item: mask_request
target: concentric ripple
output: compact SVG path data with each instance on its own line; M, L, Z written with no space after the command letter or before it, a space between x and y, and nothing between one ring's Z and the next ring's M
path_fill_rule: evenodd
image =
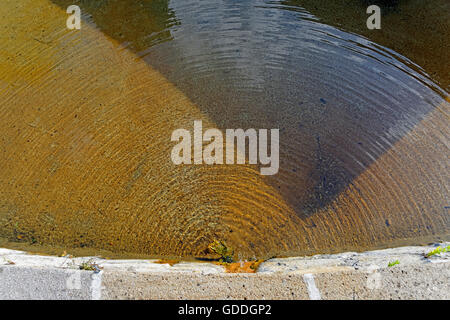
M448 208L449 104L445 99L448 95L422 68L406 57L356 34L327 25L300 6L277 1L117 1L71 1L79 4L84 14L83 30L73 32L65 29L67 0L11 1L7 0L1 8L0 122L2 133L0 147L0 235L8 240L67 249L106 250L119 254L163 256L202 256L212 240L224 240L235 249L238 258L247 258L367 249L401 243L418 243L449 234L450 227ZM273 177L262 177L257 166L174 166L170 160L171 132L179 128L192 129L193 120L203 120L203 128L280 128L280 172Z

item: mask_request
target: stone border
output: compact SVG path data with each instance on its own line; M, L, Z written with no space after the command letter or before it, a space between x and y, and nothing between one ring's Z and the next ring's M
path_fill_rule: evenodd
M427 258L423 255L439 246L447 247L449 242L421 247L403 247L359 253L351 252L329 255L272 259L261 264L257 272L253 274L234 274L226 273L223 267L210 263L183 262L173 265L155 263L157 260L109 260L93 257L77 258L34 255L19 251L0 249L0 299L87 299L91 300L106 299L445 299L450 300L450 256L449 252ZM96 271L79 270L79 266L85 262L93 263L103 268ZM388 263L397 260L401 263L388 268Z

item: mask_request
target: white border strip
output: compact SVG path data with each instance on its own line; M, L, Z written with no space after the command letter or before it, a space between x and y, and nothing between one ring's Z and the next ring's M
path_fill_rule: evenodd
M91 283L91 299L94 300L101 300L102 292L102 275L103 271L101 271L97 273L93 273L91 277L92 282Z
M315 283L314 277L313 274L308 273L303 275L303 278L307 287L308 293L311 301L312 300L321 300L321 296L319 291Z

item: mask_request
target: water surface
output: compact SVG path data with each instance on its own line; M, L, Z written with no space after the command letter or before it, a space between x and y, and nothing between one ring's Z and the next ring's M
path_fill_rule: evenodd
M61 30L69 0L38 1L21 1L23 11L13 14L1 40L6 46L5 57L23 62L1 67L5 79L0 90L4 136L2 154L3 170L1 202L4 223L0 230L6 239L69 249L106 250L119 254L169 256L200 256L214 239L224 240L236 249L237 256L247 258L367 249L402 244L421 243L449 235L448 194L448 63L448 17L448 2L438 0L426 6L417 1L383 7L386 17L382 31L365 31L365 1L343 6L341 1L249 1L76 1L82 9L85 27L79 32ZM211 128L280 128L280 172L273 177L261 177L256 166L173 166L170 161L170 133L177 128L191 128L193 121L202 119ZM43 19L24 26L18 24L38 10ZM429 28L418 30L417 18ZM10 0L4 8L15 5Z

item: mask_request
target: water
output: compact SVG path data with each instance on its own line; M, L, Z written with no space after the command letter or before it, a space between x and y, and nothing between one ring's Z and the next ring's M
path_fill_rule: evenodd
M339 1L314 2L308 1L78 1L84 14L84 28L78 33L63 30L69 0L38 1L21 1L23 13L13 13L10 23L5 56L20 62L0 69L6 81L0 82L0 100L4 138L2 142L2 171L0 201L0 234L6 240L48 251L65 249L82 252L103 252L107 255L203 256L209 243L216 239L225 241L243 258L295 255L365 249L430 241L449 236L448 191L448 88L449 4L445 1L413 2L384 8L382 32L365 30L365 2L344 5ZM271 177L261 177L257 166L174 166L170 161L170 133L177 128L191 128L194 120L204 120L204 127L229 128L280 128L280 173ZM38 10L41 19L34 19L31 27L18 24ZM425 19L429 27L418 31L417 22ZM0 14L14 5L10 0ZM405 15L414 22L405 23Z

